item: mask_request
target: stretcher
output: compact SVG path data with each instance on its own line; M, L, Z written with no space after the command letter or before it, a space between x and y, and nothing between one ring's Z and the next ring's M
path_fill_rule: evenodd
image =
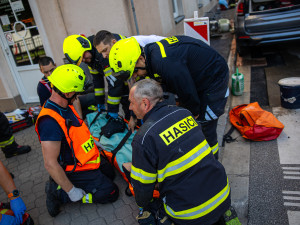
M100 153L119 171L123 178L128 184L128 188L124 191L128 195L134 195L133 189L129 181L128 176L128 171L124 171L123 163L132 163L132 150L131 143L135 134L136 134L137 130L133 133L127 129L123 132L114 134L109 138L105 137L104 135L100 135L101 131L101 127L102 127L106 124L108 120L106 117L106 113L99 114L96 112L87 114L86 119L91 133L95 140L95 143L99 149ZM153 197L158 197L159 193L155 189Z

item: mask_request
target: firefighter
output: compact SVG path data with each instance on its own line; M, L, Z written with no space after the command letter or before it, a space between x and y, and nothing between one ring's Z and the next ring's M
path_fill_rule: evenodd
M143 119L144 123L137 132L132 142L133 151L131 173L131 181L134 191L137 204L140 208L140 213L137 219L140 224L155 224L155 218L151 208L154 188L158 188L162 202L162 206L159 211L159 215L158 224L162 224L195 225L201 224L205 225L218 224L223 222L223 215L229 208L231 203L230 196L230 188L224 167L214 157L210 147L205 139L201 129L201 125L197 123L190 111L186 109L175 106L166 105L162 100L163 96L162 88L155 80L149 79L145 79L135 83L129 93L130 109L134 112L138 119Z
M85 87L85 75L82 69L76 65L67 64L56 68L48 78L52 86L52 95L45 103L38 117L36 124L36 131L41 142L42 149L45 167L49 173L51 178L46 184L46 191L47 195L46 204L49 214L54 217L59 213L60 205L70 201L74 202L81 201L84 203L105 203L117 201L118 195L118 188L111 180L113 177L113 167L107 167L103 160L100 159L100 154L88 129L84 122L80 119L72 104L78 93L84 91Z
M15 184L10 174L5 167L1 161L0 162L0 185L6 193L8 197L10 200L10 207L13 212L14 212L14 216L7 215L3 214L0 213L0 224L7 225L5 224L12 225L23 224L23 218L22 218L26 210L26 207L21 197L19 192L16 188Z
M50 97L52 92L51 85L47 77L51 75L54 70L57 66L56 65L51 57L45 56L46 57L42 57L39 61L39 66L40 70L44 75L37 85L37 93L39 97L41 107ZM78 99L76 99L73 104L76 110L80 117L81 118L83 118L82 108L81 105L81 101Z
M108 85L107 113L108 122L103 129L105 131L104 136L109 137L114 133L123 132L124 128L124 123L118 116L119 109L119 105L121 100L121 96L116 96L110 93L115 91L113 90L118 90L122 86L122 82L115 82L118 80L116 78L110 75L106 68L102 66L108 64L107 60L102 57L102 55L97 52L96 48L92 46L94 35L90 36L87 38L81 35L69 35L64 41L63 46L63 50L66 57L70 63L74 64L79 66L82 61L87 64L89 68L90 73L93 77L94 89L96 102L99 111L105 111L105 96L104 79L106 78ZM126 38L120 35L119 38ZM126 108L124 109L128 108L128 104Z
M6 158L11 158L11 157L27 153L31 151L31 147L27 145L21 146L16 143L15 138L12 132L12 130L9 124L9 122L7 118L4 113L0 112L0 147L2 150Z
M203 132L216 158L218 158L218 151L219 147L218 143L216 130L219 116L223 114L229 92L228 87L229 72L227 64L223 57L218 54L215 50L200 40L185 36L173 36L155 43L147 44L144 48L139 45L135 38L131 38L117 42L112 48L110 52L109 62L115 76L120 79L132 81L138 77L143 77L147 75L163 84L169 92L176 94L179 99L180 105L188 109L201 124Z
M108 57L110 52L111 47L118 41L124 39L124 37L118 34L114 34L110 32L105 30L100 30L95 36L93 41L93 45L102 56L105 60L104 59L105 64L103 66L105 75L108 79L109 88L108 101L113 101L114 98L118 98L122 95L121 99L125 115L131 115L128 126L133 132L136 124L136 120L135 115L129 112L128 107L129 107L128 100L128 95L129 91L127 82L124 82L113 77L111 69L109 65ZM137 35L139 36L134 36L138 42L141 46L145 46L146 44L151 43L162 40L165 37L154 35ZM119 109L116 104L116 109L115 110ZM112 83L113 85L109 85Z

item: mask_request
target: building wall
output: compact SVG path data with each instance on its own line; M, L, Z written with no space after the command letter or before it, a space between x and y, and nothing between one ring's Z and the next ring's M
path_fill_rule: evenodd
M58 65L62 65L64 56L62 49L64 39L69 35L82 33L88 36L96 33L101 30L105 29L115 33L119 33L128 36L136 35L136 27L132 9L131 0L91 0L87 1L77 0L53 0L49 1L41 0L29 0L30 4L40 32L47 55L51 56ZM133 0L140 34L154 34L164 36L180 35L183 34L183 20L176 24L173 15L173 9L172 0ZM10 110L18 107L22 102L12 74L5 58L3 51L1 47L0 52L0 110ZM182 0L182 11L185 18L192 18L195 10L198 10L199 16L203 16L215 6L218 0L202 0L203 7L198 9L198 0Z

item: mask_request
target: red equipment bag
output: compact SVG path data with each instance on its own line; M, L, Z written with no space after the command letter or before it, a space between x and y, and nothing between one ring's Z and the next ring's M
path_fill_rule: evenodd
M262 109L259 105L257 101L253 103L240 105L235 107L229 112L230 122L237 128L244 138L249 139L255 141L267 141L276 139L281 133L284 127L284 125L271 113Z
M22 225L34 225L34 221L33 220L28 213L24 213L23 218L23 220ZM4 215L14 216L14 214L12 210L10 209L4 209L0 207L0 214L6 214Z

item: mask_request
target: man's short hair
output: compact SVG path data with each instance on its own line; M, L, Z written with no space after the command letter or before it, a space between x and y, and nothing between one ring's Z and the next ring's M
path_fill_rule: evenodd
M40 68L42 66L46 66L50 64L51 63L54 65L55 64L52 58L47 56L40 58L39 63Z
M134 98L140 100L143 98L147 98L150 102L151 104L155 104L163 99L163 91L161 86L159 83L152 79L144 79L140 81L139 81L132 86L135 87L136 87L134 93Z
M104 30L102 30L98 32L95 36L93 40L93 43L94 47L95 47L101 43L102 42L106 45L110 43L111 41L111 40L115 39L115 37L111 32Z

